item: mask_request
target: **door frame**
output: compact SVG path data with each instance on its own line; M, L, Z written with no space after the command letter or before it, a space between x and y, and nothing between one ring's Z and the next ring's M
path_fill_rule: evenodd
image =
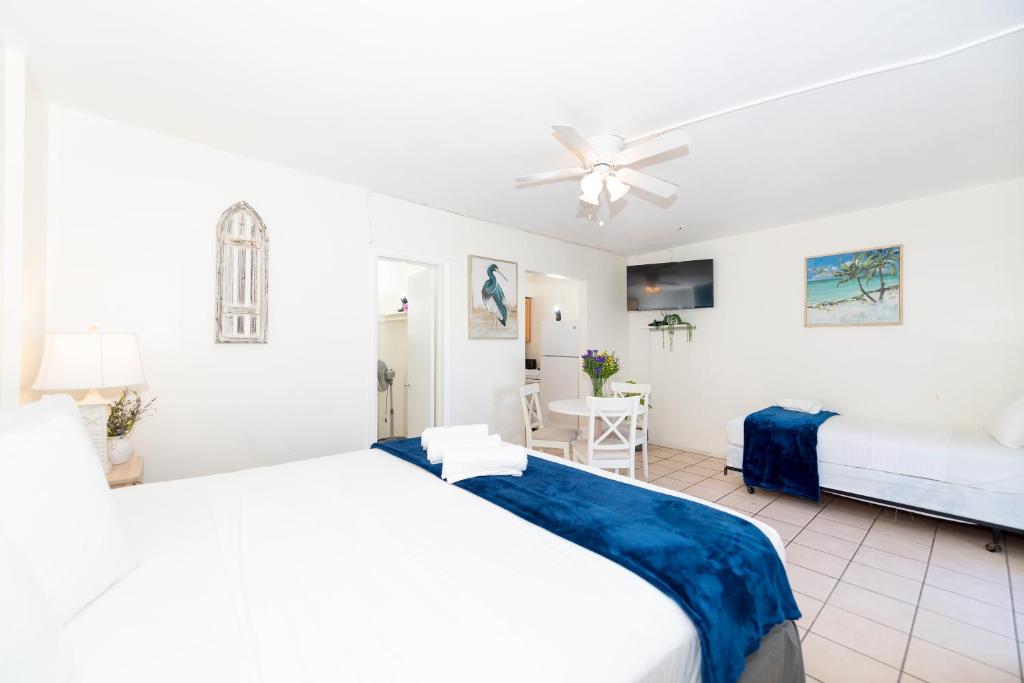
M370 356L367 363L368 373L368 427L369 443L377 441L377 394L377 362L379 355L378 270L380 260L398 261L437 268L438 295L435 363L440 363L440 368L435 367L434 410L436 424L445 425L449 423L451 402L450 395L450 327L449 322L450 300L450 280L451 266L448 260L397 250L377 248L371 250L370 258L367 318L371 332Z

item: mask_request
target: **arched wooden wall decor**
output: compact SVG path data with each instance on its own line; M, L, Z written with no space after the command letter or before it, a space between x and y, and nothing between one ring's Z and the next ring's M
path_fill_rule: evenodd
M255 210L245 202L238 202L222 213L217 226L216 343L267 343L268 258L268 238L266 226Z

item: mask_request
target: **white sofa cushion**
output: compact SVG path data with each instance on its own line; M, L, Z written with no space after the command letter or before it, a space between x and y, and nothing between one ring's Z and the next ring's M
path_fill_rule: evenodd
M0 526L33 571L59 620L65 622L136 565L130 550L100 463L92 447L76 406L69 396L54 396L24 407L2 411L0 418Z
M54 683L68 681L73 673L71 649L65 634L32 570L4 533L0 530L0 605L4 606L0 620L0 680L24 683Z
M992 437L1005 446L1012 448L1024 448L1024 396L1023 394L994 413L988 424L988 430Z

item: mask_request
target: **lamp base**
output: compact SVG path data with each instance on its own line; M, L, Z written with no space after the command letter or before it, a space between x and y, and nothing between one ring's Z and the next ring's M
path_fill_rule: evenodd
M78 402L78 408L92 444L103 468L107 474L111 471L111 463L109 455L107 433L107 422L109 411L109 402L101 396L97 390L91 389L83 400Z

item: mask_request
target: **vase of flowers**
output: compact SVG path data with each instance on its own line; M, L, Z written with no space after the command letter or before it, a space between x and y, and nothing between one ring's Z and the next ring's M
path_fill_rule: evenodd
M605 350L589 349L582 356L582 370L591 379L592 395L596 397L604 397L604 385L607 379L617 373L620 367L619 361L615 353Z
M151 411L155 398L144 404L139 394L134 390L125 388L121 395L110 407L107 424L108 446L109 458L112 465L122 464L130 460L135 450L128 437L136 424Z

